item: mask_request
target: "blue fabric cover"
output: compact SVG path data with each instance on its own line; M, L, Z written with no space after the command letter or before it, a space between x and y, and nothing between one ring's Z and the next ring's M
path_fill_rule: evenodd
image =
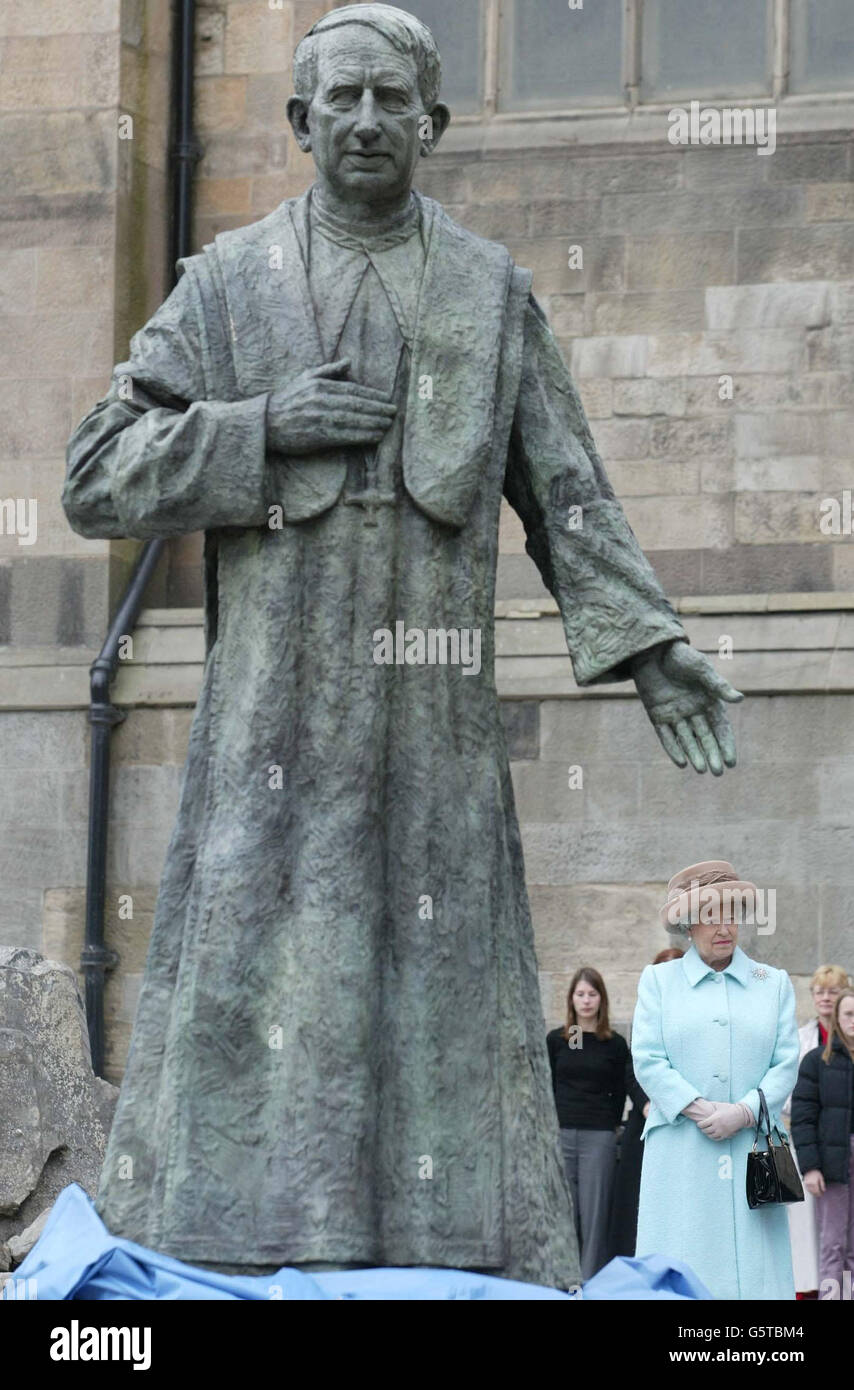
M453 1300L571 1300L577 1296L540 1286L451 1269L411 1268L379 1268L311 1274L285 1267L272 1276L256 1277L229 1276L197 1268L112 1235L101 1221L89 1196L73 1182L58 1197L40 1240L14 1274L2 1297L14 1298L18 1282L34 1280L39 1301L58 1300L301 1300L350 1299L394 1301ZM584 1286L583 1299L687 1299L712 1297L687 1267L654 1255L646 1259L615 1259Z

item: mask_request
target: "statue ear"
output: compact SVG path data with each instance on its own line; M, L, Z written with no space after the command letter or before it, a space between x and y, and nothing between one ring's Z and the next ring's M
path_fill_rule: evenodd
M295 95L289 99L286 110L288 119L294 133L297 142L302 152L310 152L312 147L308 118L308 103Z
M438 103L422 118L427 128L421 139L420 155L426 157L433 153L451 121L451 114L449 108L442 103Z

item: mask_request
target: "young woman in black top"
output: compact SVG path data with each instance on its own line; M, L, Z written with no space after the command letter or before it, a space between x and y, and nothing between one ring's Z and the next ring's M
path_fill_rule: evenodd
M565 1168L572 1195L581 1257L582 1279L587 1280L609 1261L609 1221L616 1169L617 1147L616 1135L622 1116L626 1095L625 1077L629 1051L625 1039L610 1029L607 991L600 972L587 966L575 972L567 997L567 1021L564 1027L551 1031L547 1039Z

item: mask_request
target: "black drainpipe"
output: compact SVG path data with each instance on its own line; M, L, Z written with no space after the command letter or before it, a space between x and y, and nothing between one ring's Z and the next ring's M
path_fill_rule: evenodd
M117 670L120 638L132 633L139 616L146 588L166 543L160 538L145 542L101 650L90 670L90 708L91 739L85 939L80 965L85 979L85 1003L93 1071L103 1077L105 1049L104 1026L104 973L118 963L117 953L106 947L104 937L105 892L109 802L110 740L112 727L127 716L110 702L110 686ZM170 121L171 200L169 234L170 289L176 282L176 261L191 252L193 166L201 154L193 133L195 0L173 0L173 56Z

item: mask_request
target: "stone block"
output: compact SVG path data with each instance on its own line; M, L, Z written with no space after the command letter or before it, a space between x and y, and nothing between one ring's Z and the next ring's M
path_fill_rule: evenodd
M602 200L602 225L615 232L626 232L638 237L681 228L690 233L706 230L714 232L754 225L782 224L803 222L803 195L800 187L755 187L749 197L738 191L729 192L716 186L708 189L606 195Z
M658 921L658 909L666 894L666 884L584 883L565 885L530 884L529 891L538 963L542 970L557 975L570 974L583 963L593 964L604 971L608 986L611 971L639 972L668 941Z
M758 457L778 455L782 453L808 455L843 455L848 452L845 441L851 441L854 425L854 412L827 412L819 413L797 412L770 412L759 414L739 413L736 417L736 450L741 457Z
M506 501L502 501L499 528L499 549L502 555L524 555L526 538L523 524L520 518Z
M199 131L204 135L210 132L240 131L246 125L247 111L247 82L245 77L216 75L199 77L195 85L195 115Z
M612 413L612 395L613 387L610 379L584 378L578 387L584 410L588 420L596 420L609 417Z
M802 228L776 228L746 229L739 232L737 282L753 284L766 281L848 280L854 278L854 223L817 224Z
M754 148L724 147L710 147L700 149L686 149L682 155L683 176L685 187L703 189L725 187L756 188L762 183L765 158L758 159Z
M841 372L847 377L849 385L854 374L854 324L836 325L808 334L808 363L810 372Z
M854 323L854 283L840 283L831 286L831 315L834 323Z
M573 344L571 363L572 374L577 377L641 377L646 373L647 353L647 339L639 335L622 337L612 336L576 339Z
M698 285L735 283L736 277L735 237L732 232L687 233L681 234L661 233L645 237L627 236L627 254L626 285L629 290L695 290Z
M33 951L0 948L0 1046L5 1064L0 1068L1 1112L7 1132L0 1162L0 1239L6 1241L25 1230L70 1182L76 1182L94 1197L117 1092L92 1074L84 1010L73 973L57 962L47 961Z
M816 964L835 964L848 971L854 981L854 965L852 961L852 932L854 928L854 892L849 884L842 884L835 882L824 882L819 885L820 919L819 942Z
M542 579L533 561L527 556L509 556L499 556L497 568L496 599L535 599L546 596L546 590Z
M800 493L766 493L741 495L735 498L735 537L740 543L758 545L773 543L829 542L832 538L825 538L819 529L821 494L816 492Z
M851 172L847 142L838 142L823 144L809 142L800 144L789 143L778 146L773 157L763 160L767 168L767 180L772 183L779 182L812 183L844 180L851 178Z
M243 0L234 0L227 5L224 53L224 71L230 74L290 71L293 49L293 11L290 5L277 10L261 4L248 4Z
M833 547L826 543L793 545L784 541L779 544L755 544L748 540L746 544L733 544L725 551L706 550L699 557L701 592L707 594L765 593L783 592L816 592L832 587Z
M647 379L616 380L613 384L613 410L616 415L643 416L663 415L678 416L685 414L687 387L685 382L679 379L669 380Z
M525 238L528 234L529 214L527 208L502 203L479 205L468 205L461 209L456 218L460 223L475 234L491 240L507 242Z
M46 195L52 198L64 193L76 195L89 191L102 192L115 188L118 150L118 113L114 111L92 112L64 111L57 112L10 114L0 116L0 180L20 197L27 195Z
M450 164L439 155L419 164L416 176L416 186L426 195L446 205L461 205L486 202L488 200L473 196L470 176L471 166L464 164Z
M732 502L726 497L707 494L699 496L678 496L670 506L667 498L638 497L627 499L625 507L626 514L642 548L655 550L724 548L733 539Z
M50 0L19 0L14 6L4 8L0 16L0 36L54 36L58 34L119 33L119 7L114 0L66 0L60 8Z
M548 316L553 333L560 339L581 336L584 332L585 306L581 295L553 295L550 299Z
M60 305L63 311L77 309L91 310L98 308L111 315L113 303L112 279L115 259L107 247L40 248L36 254L35 308L54 318ZM78 316L68 317L66 333L69 338L76 338L84 324ZM77 366L78 370L86 371L86 353L82 352ZM38 321L37 341L41 340L45 324Z
M7 251L0 261L0 314L7 315L26 314L32 312L35 301L36 267L36 251L32 248Z
M249 214L252 209L250 192L254 182L248 178L239 179L202 179L198 183L197 205L199 213L204 215L227 214Z
M793 326L812 328L824 326L830 321L831 295L832 285L825 281L791 283L708 287L705 291L706 326L713 332Z
M650 439L650 453L656 457L666 458L673 456L688 458L704 455L730 455L733 449L733 436L732 417L723 416L719 418L712 417L683 419L656 418L651 422Z
M581 199L574 198L568 200L558 199L532 202L528 208L529 218L529 235L535 238L564 238L569 242L578 242L589 236L594 236L601 230L608 232L612 230L607 221L601 218L601 201L595 198Z
M642 459L650 453L650 421L644 418L636 419L615 419L598 421L595 433L596 446L601 456L607 463L613 459Z
M704 313L702 291L697 289L688 291L665 291L660 293L592 294L587 296L585 305L586 331L590 334L630 334L695 330L703 327Z
M802 333L794 330L765 333L758 329L725 333L679 333L650 336L647 370L648 375L669 377L722 374L782 373L803 370L806 365L806 344Z
M226 12L207 4L197 6L195 34L195 71L198 78L223 72L226 17Z
M672 497L696 494L701 491L701 476L700 467L696 460L681 460L662 463L650 458L637 461L607 460L607 468L609 479L618 497L623 498L637 496L663 496Z
M546 823L612 823L623 818L631 819L639 814L639 765L634 762L599 762L583 758L568 757L564 762L541 761L518 764L513 767L514 792L519 820L527 825ZM569 785L570 767L576 782L579 775L574 769L580 769L582 786Z
M573 243L565 238L537 240L511 240L509 248L518 265L534 270L534 293L553 295L581 294L596 290L620 291L624 285L625 242L619 237L585 237L581 244L582 264L576 268L569 267L569 251Z

